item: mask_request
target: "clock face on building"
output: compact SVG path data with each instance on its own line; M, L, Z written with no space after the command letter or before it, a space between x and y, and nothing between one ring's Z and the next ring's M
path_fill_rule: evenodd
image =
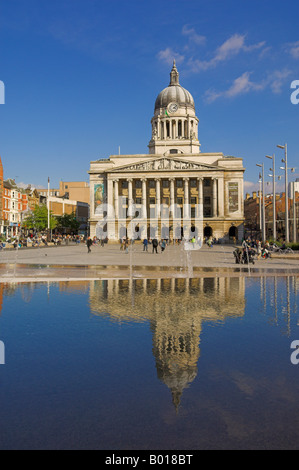
M173 113L177 111L178 109L178 104L176 103L170 103L168 107L168 111L171 113Z

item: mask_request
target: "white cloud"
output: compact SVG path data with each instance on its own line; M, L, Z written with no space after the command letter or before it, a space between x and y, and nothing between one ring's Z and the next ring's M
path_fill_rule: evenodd
M194 44L201 45L205 43L206 41L206 37L201 35L197 34L194 28L190 28L186 25L184 25L182 29L182 34L188 37L190 41L194 43Z
M289 44L290 50L289 48L289 52L293 58L298 59L299 59L299 41Z
M205 94L205 98L208 103L212 103L217 99L222 97L227 98L233 98L240 95L248 93L252 91L261 91L269 87L274 94L280 93L284 84L291 73L291 70L285 69L281 71L275 71L270 74L264 79L258 83L251 80L250 77L252 74L252 72L245 71L240 77L236 78L228 89L223 91L208 90Z
M157 55L159 60L160 60L170 65L172 64L174 59L175 59L177 63L180 63L184 61L184 56L176 52L171 48L170 49L169 47L165 49L160 51L159 52Z
M209 60L189 59L188 64L193 72L198 72L207 70L216 66L221 62L228 60L241 52L249 52L263 48L265 44L265 41L250 45L245 45L245 35L235 34L228 39L220 46L216 50L214 56Z
M291 71L287 69L283 69L282 71L274 71L269 78L270 83L270 87L273 93L276 94L280 93L284 84L286 80L290 75Z
M265 45L265 41L249 45L245 44L246 35L234 34L223 43L216 49L212 58L208 60L203 60L191 57L187 60L187 64L190 70L195 73L208 70L208 69L216 67L219 63L224 62L237 55L242 51L247 53L256 50L262 49ZM168 46L166 49L159 51L158 56L159 60L166 62L167 64L171 64L174 58L178 63L181 62L186 61L186 57L180 53L176 52ZM201 35L197 34L194 28L191 28L186 25L182 29L182 35L186 36L189 40L189 44L184 49L186 53L189 48L190 42L200 46L206 42L206 37Z
M210 103L221 97L232 98L239 95L248 93L253 90L257 91L261 90L265 87L265 83L260 83L260 84L252 82L250 79L251 72L244 72L240 77L236 78L230 88L224 91L217 92L212 90L208 90L205 95L206 101Z
M34 185L30 183L19 182L15 184L20 188L25 189L27 189L30 185L31 189L43 189L46 187L39 185Z

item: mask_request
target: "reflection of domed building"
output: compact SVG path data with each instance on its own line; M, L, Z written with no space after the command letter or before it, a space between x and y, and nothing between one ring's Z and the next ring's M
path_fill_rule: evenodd
M155 358L158 378L170 388L175 409L178 409L183 391L197 376L197 367L200 354L199 344L204 322L223 322L226 318L243 316L245 308L245 277L233 278L229 278L169 279L156 279L152 280L140 279L132 281L122 280L95 281L90 283L90 308L92 313L96 315L109 315L110 319L119 322L135 321L140 322L149 321L153 336L153 354Z
M189 235L206 236L212 235L218 238L243 237L243 166L242 159L224 155L223 153L201 153L198 135L198 124L193 97L179 82L179 74L174 61L170 76L170 84L157 95L151 122L152 130L148 154L126 155L112 155L107 159L92 161L90 165L91 210L90 215L90 233L99 237L107 235L110 240L117 240L123 236L136 237L154 236L171 239ZM130 224L132 216L137 212L139 217L134 219L134 224Z

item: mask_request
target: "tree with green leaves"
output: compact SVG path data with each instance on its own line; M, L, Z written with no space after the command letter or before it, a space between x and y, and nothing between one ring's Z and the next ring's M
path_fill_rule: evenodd
M69 229L72 231L76 231L78 230L80 226L80 222L76 219L76 217L74 213L70 213L72 214L63 214L62 216L58 216L56 217L57 221L57 228L60 229Z
M32 212L29 213L24 219L22 225L25 228L29 230L34 229L37 231L45 231L48 227L48 210L45 204L40 206L35 206ZM53 230L57 225L57 220L52 214L50 210L50 229Z

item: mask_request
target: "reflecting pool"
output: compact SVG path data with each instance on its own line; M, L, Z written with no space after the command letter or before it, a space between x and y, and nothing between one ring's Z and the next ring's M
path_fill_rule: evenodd
M299 277L228 277L116 280L48 283L0 284L0 340L5 347L5 364L0 364L0 449L102 449L106 450L175 449L295 449L299 447L299 365L291 363L291 342L299 339L299 313L297 309Z

